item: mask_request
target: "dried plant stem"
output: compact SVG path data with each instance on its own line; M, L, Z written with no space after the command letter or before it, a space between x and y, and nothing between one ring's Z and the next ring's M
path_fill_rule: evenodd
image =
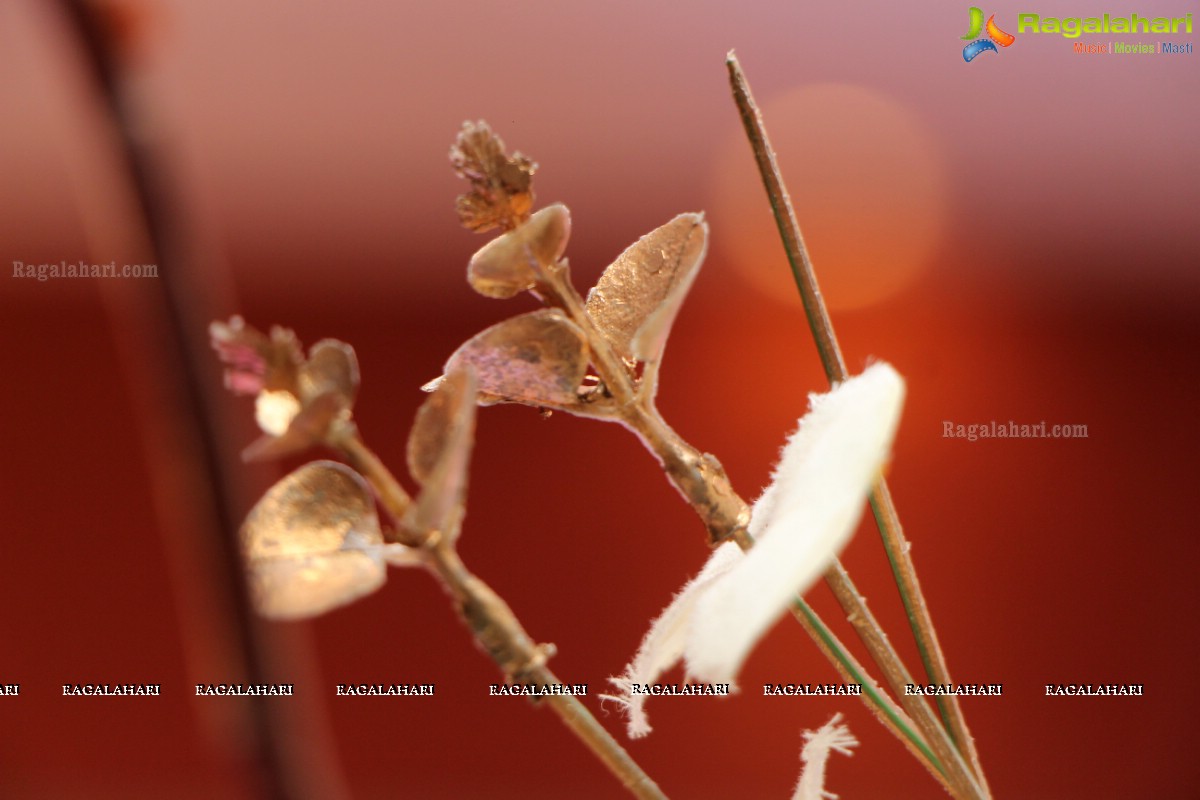
M400 524L411 502L411 498L382 461L365 444L353 429L336 432L334 440L336 447L357 471L366 477L378 495L381 503L396 524L397 534L404 540L402 543L414 546L420 544L415 538L410 539Z
M671 430L655 409L637 405L624 408L619 419L636 433L659 458L667 475L705 522L714 542L733 537L745 551L752 543L747 530L750 510L733 489L724 472L704 467L717 462L710 456L702 455ZM943 769L955 795L964 798L984 797L970 771L921 696L905 694L904 686L914 681L839 560L835 559L824 577L873 660L879 665L889 685L911 717L909 728L902 729L889 725L880 712L883 708L875 704L876 715L912 749L916 741L911 738L913 720ZM818 645L840 670L842 659L850 657L843 647L835 659L818 639ZM865 689L868 684L864 683L864 696L870 706L877 701Z
M470 629L480 647L496 662L508 680L539 685L560 684L559 680L546 665L546 660L553 652L553 645L539 645L530 638L509 606L485 583L470 572L460 558L451 540L438 532L406 531L401 523L410 502L409 496L386 466L363 442L351 425L347 425L329 440L369 481L396 525L401 541L424 549L426 568L436 576L453 599L463 621ZM599 723L588 709L572 695L547 695L537 701L547 703L564 723L636 798L665 799L665 795L624 749Z
M848 377L845 363L787 192L759 112L736 57L732 52L726 57L732 89L766 189L824 369L831 384L835 385ZM881 479L871 495L871 505L900 594L929 679L936 684L951 684L949 672L909 554L909 549L885 481ZM966 753L976 778L987 795L986 781L975 746L955 695L938 695L937 700L942 716L957 747Z
M539 685L558 684L559 680L544 662L553 652L552 646L538 645L530 639L507 604L484 583L468 571L451 545L441 539L428 548L431 566L455 601L463 618L480 644L511 680ZM586 707L572 695L550 695L542 699L609 770L635 796L641 798L666 798L655 783L600 724Z
M744 550L753 545L747 530L750 508L734 490L718 460L693 448L665 423L646 394L635 391L632 378L585 310L580 297L563 270L542 267L548 299L566 311L588 338L593 365L616 403L597 410L597 416L623 423L658 457L668 478L703 520L714 543L734 538ZM977 798L983 796L961 757L920 696L904 694L904 685L912 681L909 673L842 566L837 560L825 577L873 659L882 668L890 686L912 716L899 725L896 705L885 697L822 623L821 627L828 636L821 636L812 623L816 612L796 616L825 655L843 675L851 662L864 687L864 700L882 722L914 752L934 758L918 757L957 798ZM911 718L915 718L922 734L915 733Z
M844 681L861 684L864 696L868 698L867 706L884 726L893 732L912 754L949 793L954 794L955 790L945 773L944 768L923 738L914 730L911 718L873 681L863 668L822 621L815 611L799 596L793 603L792 614L825 656L836 668Z

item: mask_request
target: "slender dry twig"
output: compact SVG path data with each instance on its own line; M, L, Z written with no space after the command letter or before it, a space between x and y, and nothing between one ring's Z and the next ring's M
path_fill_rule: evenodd
M726 59L732 89L765 186L827 378L833 386L847 378L847 370L829 315L818 286L814 270L760 114L736 57L731 51ZM909 546L900 523L885 480L881 478L871 494L870 502L899 591L927 674L932 683L947 684L952 682L909 552ZM965 752L976 778L986 793L987 785L976 748L955 695L937 695L939 708L955 744Z
M470 628L480 646L497 664L509 680L541 686L560 684L559 680L545 663L554 647L535 643L526 632L508 605L485 583L470 572L460 559L451 537L440 531L408 531L403 523L411 503L410 497L387 467L363 442L352 424L347 424L331 432L328 442L368 479L395 523L398 535L404 543L421 548L427 568L436 576L453 599L465 624ZM582 703L571 695L552 694L540 698L634 796L649 799L666 798L660 789Z

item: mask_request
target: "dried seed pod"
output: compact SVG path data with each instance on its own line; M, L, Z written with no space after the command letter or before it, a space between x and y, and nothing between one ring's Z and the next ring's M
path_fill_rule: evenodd
M466 365L473 367L478 383L480 405L504 402L514 402L537 406L568 406L578 403L578 391L586 373L590 354L584 333L558 310L547 309L513 317L483 331L462 345L447 361L444 371L447 375ZM430 391L442 382L436 381L424 387Z
M353 470L336 462L321 461L307 464L276 483L254 506L241 528L242 545L248 565L250 588L254 603L261 615L275 619L298 619L314 616L351 602L378 589L386 579L385 549L384 545L373 500L366 482Z
M555 263L562 257L570 232L570 213L563 204L554 204L537 212L524 224L494 239L475 253L468 265L468 282L478 293L489 297L505 299L532 288L538 283L540 269Z
M675 318L704 258L707 245L707 227L702 214L684 213L644 236L624 251L604 272L587 298L587 310L618 354L626 360L657 361L660 357Z

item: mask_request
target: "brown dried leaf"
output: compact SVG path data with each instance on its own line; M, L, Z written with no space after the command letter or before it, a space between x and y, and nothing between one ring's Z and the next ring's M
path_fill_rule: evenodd
M310 347L308 361L301 367L298 377L299 397L306 403L324 394L334 394L347 409L352 406L356 396L360 378L356 353L350 345L334 339L325 339Z
M420 533L439 531L450 537L456 536L463 516L468 467L473 443L477 386L470 365L464 367L449 373L419 411L408 442L408 459L410 471L423 487L417 501L410 506L404 521L409 530Z
M272 327L269 338L255 328L246 325L240 316L234 316L227 322L213 321L209 328L211 345L227 368L225 374L225 386L238 395L255 394L264 389L270 391L286 390L295 393L298 370L304 359L300 344L291 330L276 326Z
M465 122L450 153L451 162L456 174L470 182L472 191L457 198L456 207L462 224L469 229L481 232L497 227L507 230L514 228L528 218L533 203L532 176L538 165L519 153L509 156L505 153L503 142L484 121L476 123Z
M363 479L351 469L335 462L321 461L307 464L276 483L252 509L241 529L242 546L248 562L251 593L258 611L269 618L295 619L313 616L350 602L379 588L387 577L382 551L383 541L370 490Z
M682 214L641 238L627 249L605 271L588 296L587 310L619 355L626 360L657 361L660 357L676 315L698 271L706 251L708 229L701 213Z
M468 280L476 291L486 296L505 299L534 287L538 281L539 267L553 265L563 254L570 231L570 215L568 209L559 203L537 211L525 224L494 239L482 248L471 258L468 268Z
M503 402L515 402L530 405L572 405L578 402L578 390L586 373L590 353L584 333L558 310L547 309L514 317L485 330L461 346L450 358L444 368L447 375L466 365L473 367L478 381L481 405Z

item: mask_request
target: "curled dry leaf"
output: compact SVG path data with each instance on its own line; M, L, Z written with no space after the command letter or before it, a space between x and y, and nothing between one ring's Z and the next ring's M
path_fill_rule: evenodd
M904 396L904 381L889 364L878 363L822 395L810 395L810 410L784 449L771 486L754 506L749 530L756 543L745 559L718 581L697 601L694 624L684 653L689 673L706 682L732 682L752 647L799 593L803 593L827 568L854 531L869 492L887 458L897 425Z
M538 283L540 270L553 264L562 257L570 232L570 213L564 205L554 204L537 212L524 224L495 238L475 253L468 265L468 281L477 292L488 297L505 299L532 288Z
M513 317L485 330L463 344L447 361L444 371L447 375L465 366L473 368L478 384L478 401L482 406L506 401L538 406L572 406L578 404L578 392L587 370L590 354L584 333L558 310L546 309ZM435 390L445 379L439 379L423 387L428 391Z
M457 199L456 206L462 224L469 229L480 232L500 227L506 230L514 228L528 218L533 202L532 177L537 165L519 153L508 156L505 152L503 142L484 121L476 123L465 122L450 152L450 159L456 174L470 182L471 190Z
M298 619L314 616L351 602L378 589L386 579L386 563L407 564L417 563L417 555L399 545L384 545L373 500L366 482L353 470L336 462L322 461L307 464L276 483L253 508L241 528L242 547L247 561L252 599L261 615L276 619Z
M322 340L311 348L306 359L293 332L276 326L268 337L235 316L227 323L216 321L209 326L212 345L226 366L225 385L237 394L256 394L256 420L266 435L249 446L242 454L248 460L277 457L297 452L322 441L334 419L348 417L356 397L359 383L358 363L353 348L342 342L331 339Z
M474 435L476 388L475 378L470 365L449 373L419 410L408 443L408 460L410 472L423 486L415 503L410 505L404 520L405 528L421 534L437 531L451 538L456 537L463 517L468 468Z
M641 238L622 253L605 271L587 298L587 310L617 353L626 360L658 361L675 318L702 262L706 251L708 229L702 214L688 213L679 216Z

